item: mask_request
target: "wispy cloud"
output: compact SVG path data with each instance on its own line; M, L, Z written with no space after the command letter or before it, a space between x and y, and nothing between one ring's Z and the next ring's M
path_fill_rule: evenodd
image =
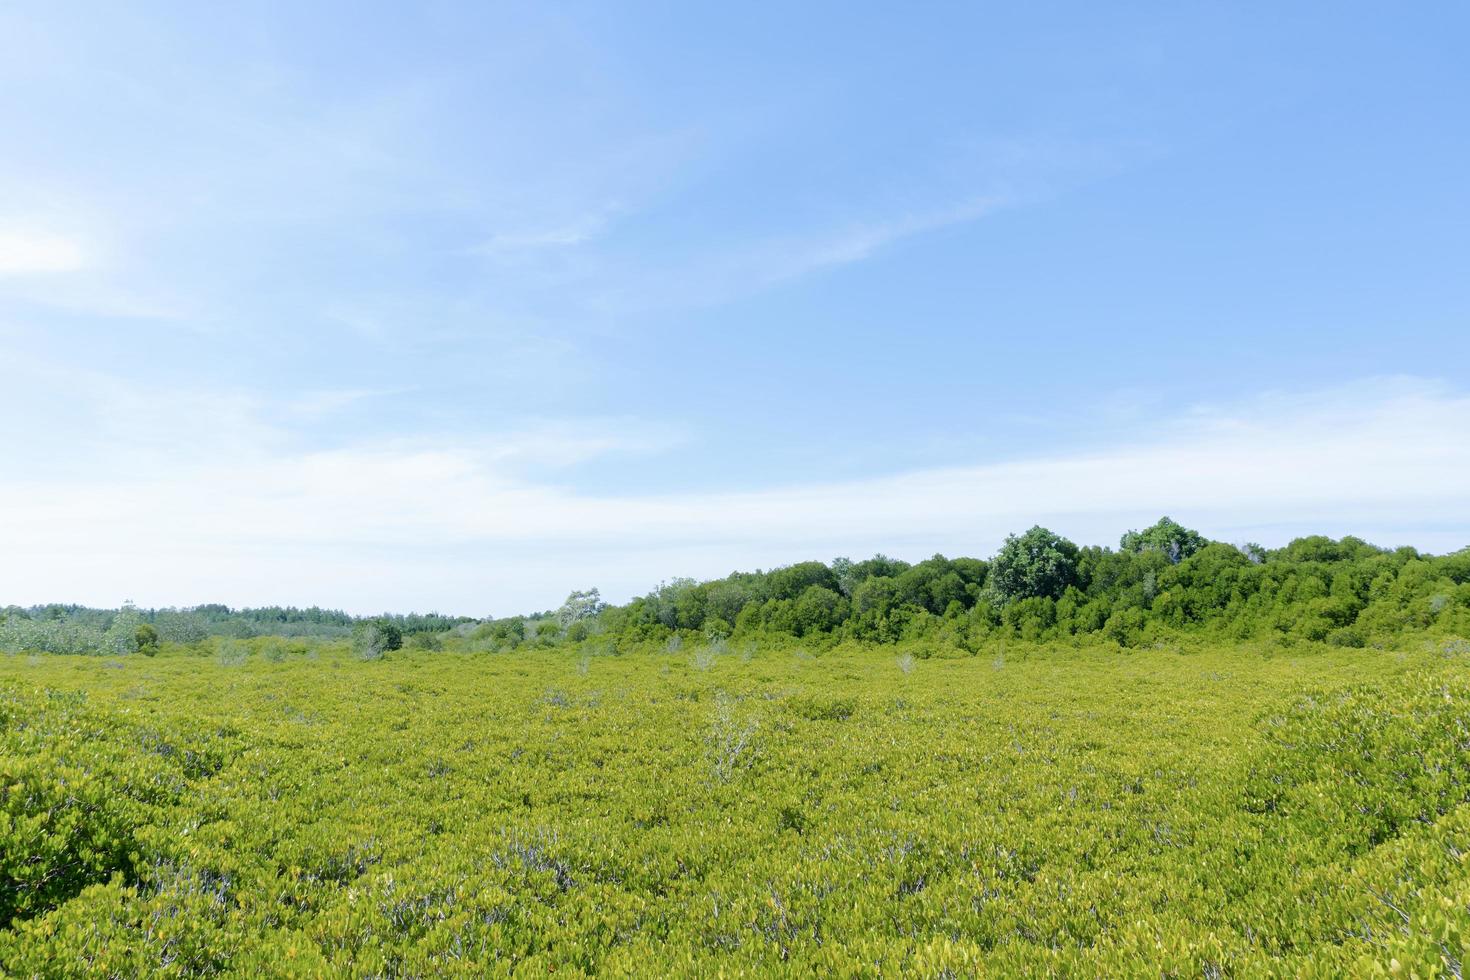
M300 419L317 419L337 413L371 400L405 394L416 390L409 386L387 388L350 388L326 389L305 392L286 402L287 414Z
M1121 531L1168 513L1218 538L1278 543L1295 534L1323 531L1449 551L1470 541L1470 444L1470 394L1411 379L1390 379L1326 392L1263 396L1233 405L1203 407L1160 425L1154 438L1092 451L740 493L605 495L578 493L546 478L548 470L612 453L668 451L678 438L618 421L546 423L470 441L434 437L316 450L282 448L265 437L246 457L216 452L192 463L182 449L164 466L120 474L104 469L83 478L27 479L17 471L0 483L0 529L10 556L0 571L0 596L13 601L71 598L97 602L320 601L362 610L432 606L476 612L544 607L570 588L596 583L610 595L628 596L671 574L707 575L839 553L990 553L1007 533L1040 521L1083 542L1112 543ZM217 409L234 418L239 407L223 402Z
M708 307L817 274L870 260L886 249L927 234L977 221L1007 205L1006 199L996 196L970 196L952 203L926 209L880 213L796 232L778 232L680 257L670 269L608 267L606 281L589 286L590 306L601 313L627 314L655 309Z
M620 214L627 210L620 203L611 203L582 214L568 217L554 223L502 230L494 233L485 241L471 250L473 254L494 257L523 251L575 247L592 241L604 233Z
M818 270L865 261L884 249L899 242L928 233L978 220L1005 205L1005 200L998 197L979 197L929 211L904 213L850 226L800 240L776 243L766 251L763 261L768 264L762 285L794 279Z
M76 238L58 234L43 232L16 231L0 229L0 276L6 276L72 272L86 268L91 263L88 248Z

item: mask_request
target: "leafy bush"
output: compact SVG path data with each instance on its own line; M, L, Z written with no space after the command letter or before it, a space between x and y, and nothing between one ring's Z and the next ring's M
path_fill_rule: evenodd
M159 634L155 627L150 624L143 623L136 626L134 633L134 648L139 652L148 656L153 656L157 654L159 646Z
M0 846L0 923L31 918L58 907L88 887L118 877L127 882L137 881L145 851L137 838L138 831L185 797L194 784L217 773L234 751L225 738L205 747L194 734L175 733L166 738L114 715L92 710L83 697L52 690L25 693L13 686L0 686Z
M237 639L220 639L215 642L215 657L218 664L225 667L239 667L249 660L250 648L246 641Z
M381 618L360 623L354 630L352 640L352 647L358 659L368 661L382 659L385 654L402 648L403 642L402 632L397 625L388 620Z
M1430 824L1470 801L1470 683L1461 678L1435 679L1414 677L1407 688L1387 691L1375 685L1303 697L1286 712L1269 720L1270 750L1252 772L1247 792L1251 809L1287 818L1320 846L1336 846L1351 854L1380 845L1413 823Z
M853 716L856 709L855 699L848 697L834 697L804 696L792 699L789 706L792 712L799 717L811 721L844 721Z

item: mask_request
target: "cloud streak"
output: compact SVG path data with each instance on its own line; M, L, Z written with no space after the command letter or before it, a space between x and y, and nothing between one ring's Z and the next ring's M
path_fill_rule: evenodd
M558 222L540 226L506 229L493 234L482 244L471 250L472 254L495 258L521 252L575 247L588 243L605 233L619 215L627 209L623 205L611 203L582 214L570 217Z
M686 257L674 270L615 266L600 270L605 276L590 293L589 307L600 313L623 315L659 310L709 307L835 269L861 263L909 239L977 221L1009 203L998 196L974 196L925 210L903 211L804 231L770 234Z

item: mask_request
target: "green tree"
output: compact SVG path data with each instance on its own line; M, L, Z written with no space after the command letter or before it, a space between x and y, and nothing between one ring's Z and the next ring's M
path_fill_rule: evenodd
M1079 549L1074 543L1039 525L1020 535L1011 534L989 567L989 587L1004 604L1017 599L1032 597L1060 598L1068 586L1076 582Z
M771 597L777 599L797 599L808 587L819 586L832 591L840 591L840 584L831 569L821 562L808 561L770 571L768 579Z
M569 629L573 624L595 617L607 606L600 598L599 590L595 587L585 591L575 591L570 594L555 615L557 623L563 630Z
M712 583L706 593L705 614L708 618L733 623L739 616L743 608L754 598L745 584L732 578Z
M1210 542L1196 531L1182 526L1165 515L1158 522L1142 531L1131 530L1123 535L1120 542L1120 549L1126 552L1141 553L1145 551L1157 551L1165 555L1172 565L1188 558L1206 546Z
M130 599L116 613L111 624L106 633L104 642L107 652L119 654L133 653L138 651L138 630L144 623L141 615Z
M697 588L695 579L684 577L677 577L670 581L660 583L659 587L646 597L646 604L655 621L671 629L680 627L681 609L685 619L689 618L694 610L694 601L689 594ZM702 616L702 608L698 610Z
M796 635L804 635L831 631L848 616L848 602L840 593L821 585L812 585L807 587L795 601L793 609Z

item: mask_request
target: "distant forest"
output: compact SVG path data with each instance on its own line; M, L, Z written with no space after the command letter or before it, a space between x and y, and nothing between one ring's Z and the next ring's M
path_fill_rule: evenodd
M596 589L572 593L558 610L491 620L425 614L355 617L336 610L283 607L101 610L60 605L0 610L0 651L128 653L165 643L202 645L211 638L281 637L349 640L379 653L404 646L489 652L595 641L615 651L626 645L694 643L718 649L743 640L795 639L816 648L840 642L913 645L920 653L969 654L996 640L1054 641L1088 637L1134 648L1187 632L1223 639L1274 639L1359 647L1389 643L1406 633L1427 631L1457 638L1470 636L1470 548L1437 557L1409 548L1385 549L1356 538L1301 537L1278 549L1214 542L1166 517L1147 529L1123 534L1118 548L1079 546L1041 526L1011 536L991 559L934 557L914 564L880 555L861 561L806 562L703 582L677 578L622 606L606 605Z

